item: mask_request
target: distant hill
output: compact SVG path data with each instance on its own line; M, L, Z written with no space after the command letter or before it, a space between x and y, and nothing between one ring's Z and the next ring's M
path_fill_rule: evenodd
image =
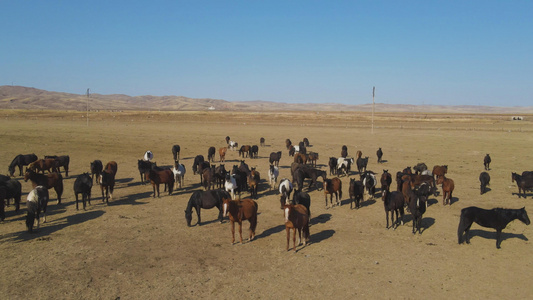
M211 109L226 111L364 111L372 111L372 104L350 105L331 103L319 103L295 104L264 101L231 101L215 99L197 99L180 96L131 96L120 94L107 95L95 94L90 94L89 103L89 110L133 110L146 111L150 110L173 111L199 111ZM87 109L87 99L86 95L47 91L34 88L19 86L0 86L0 109L35 109L58 110L74 110L83 111ZM452 113L470 113L527 114L533 113L533 106L525 107L459 106L413 105L389 104L376 103L375 108L377 112L403 112Z

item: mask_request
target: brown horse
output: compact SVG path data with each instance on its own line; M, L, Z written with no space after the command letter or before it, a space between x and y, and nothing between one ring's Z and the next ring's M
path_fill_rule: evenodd
M358 150L356 153L356 157L359 158L363 157L362 156L362 151Z
M441 165L443 166L437 165L435 165L433 169L432 174L436 176L437 180L438 179L446 174L448 170L448 166L446 165Z
M65 176L68 177L70 158L68 155L58 156L54 155L52 156L45 156L45 159L53 159L54 161L54 168L53 166L54 172L60 173L60 167L63 167L65 171Z
M248 179L248 183L250 190L251 194L251 198L256 199L258 198L257 194L260 181L260 174L255 168L251 168L251 171Z
M242 157L244 158L246 154L246 157L248 157L251 147L250 145L245 145L241 146L241 147L239 151L239 157L243 156Z
M253 199L232 200L229 198L223 198L223 208L224 216L228 216L231 224L232 238L232 245L235 241L235 221L239 224L240 243L243 244L242 231L242 221L248 220L250 224L250 230L249 241L253 240L255 236L255 231L257 224L257 217L258 205Z
M451 205L452 195L454 188L454 181L451 179L444 176L438 178L437 183L438 184L442 184L443 196L443 205L447 204Z
M109 161L106 165L104 169L104 170L108 170L114 174L112 175L116 175L118 168L118 166L116 162L114 161Z
M286 139L285 143L286 145L287 150L289 150L291 145L292 145L292 143L290 139Z
M28 169L37 172L42 172L43 175L45 172L45 169L49 173L50 173L55 170L55 166L56 164L54 159L38 159L28 165Z
M333 204L332 199L334 193L336 197L336 205L340 206L342 197L342 181L337 177L334 178L330 179L326 179L324 182L324 191L326 208L328 208L327 200L327 196L329 193L330 197L330 203L333 208Z
M106 164L104 169L100 175L99 180L101 190L102 194L102 201L108 203L109 197L113 198L112 194L114 189L115 181L115 177L118 169L118 165L115 161L111 161Z
M32 183L32 187L35 188L38 186L43 186L49 189L53 188L56 192L57 196L57 204L61 204L61 198L63 191L63 179L60 173L53 172L45 175L37 173L29 169L27 169L23 179L27 182L29 179Z
M308 159L308 156L306 154L300 153L296 153L294 156L294 162L302 164L306 164Z
M160 197L159 185L164 184L168 185L169 195L173 194L172 193L175 180L173 172L169 169L157 170L150 169L148 177L153 187L153 191L154 191L153 197L155 198L156 194L156 189L157 191L157 197Z
M293 250L296 251L296 229L298 229L299 245L302 243L302 230L303 232L303 241L304 247L309 240L309 216L308 211L306 207L300 204L294 205L284 205L285 224L287 239L287 245L286 250L289 251L290 237L290 231L292 228L293 234Z
M225 162L225 158L227 151L227 147L221 147L223 148L219 148L220 163L221 162Z

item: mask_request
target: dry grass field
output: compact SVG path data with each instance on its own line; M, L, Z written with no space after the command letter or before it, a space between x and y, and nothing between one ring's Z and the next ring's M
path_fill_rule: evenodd
M51 190L48 219L35 234L27 234L24 222L26 194L31 190L31 183L22 181L23 197L22 210L15 214L13 206L6 207L6 219L0 226L1 294L4 299L44 298L49 299L228 299L236 297L260 299L375 298L460 298L517 299L530 298L533 293L529 275L533 266L533 227L516 220L504 230L502 248L496 249L496 232L473 224L471 245L456 243L460 209L468 206L518 208L525 207L532 214L533 193L529 192L527 199L516 197L517 187L511 180L511 171L533 170L533 127L530 119L514 123L507 115L377 114L372 135L370 113L335 113L299 112L269 113L209 112L109 112L91 113L88 127L83 113L71 112L0 110L0 164L5 172L16 154L71 155L70 177L64 179L63 205L57 205L55 193ZM277 192L267 190L268 157L271 152L282 151L280 178L289 177L292 159L283 145L287 137L296 142L308 137L312 146L308 150L320 153L319 167L325 170L329 156L339 157L342 145L347 145L350 157L358 150L370 157L369 169L381 174L384 168L393 173L422 161L428 165L447 164L455 186L452 206L442 206L442 197L431 197L422 224L424 228L422 235L411 233L411 216L406 212L405 225L395 230L386 230L382 199L366 196L361 209L349 210L349 177L343 177L343 206L326 209L323 191L312 190L310 244L287 252L283 217ZM192 174L191 165L195 154L207 155L209 146L224 147L227 134L240 144L259 144L259 137L266 138L266 147L260 147L258 159L246 159L247 163L260 171L263 181L258 199L259 211L256 240L231 246L230 222L218 223L216 209L202 211L203 226L186 227L184 210L192 191L200 189L199 177ZM151 185L141 185L136 163L150 149L158 166L172 165L171 146L181 144L181 161L187 168L184 188L153 199ZM96 159L118 162L117 187L109 205L102 204L99 186L93 186L92 203L85 211L75 209L73 185L76 175L88 171L90 162ZM487 152L492 156L490 192L480 196L478 176L483 170L483 157ZM238 152L228 151L226 167L238 163ZM375 153L379 146L383 149L385 163L377 165ZM248 222L244 222L243 234L247 234ZM353 171L350 177L360 177Z

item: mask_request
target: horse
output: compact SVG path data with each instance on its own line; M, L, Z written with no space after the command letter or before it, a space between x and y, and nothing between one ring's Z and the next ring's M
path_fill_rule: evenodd
M501 234L503 229L513 220L518 219L528 226L530 224L530 220L524 206L522 209L514 209L496 208L488 210L473 206L461 210L460 220L458 228L458 243L463 244L463 237L467 244L470 244L469 230L473 222L474 222L481 226L496 229L497 233L496 238L496 247L500 249L502 238Z
M52 155L54 156L45 156L45 159L53 159L55 160L55 164L54 167L55 171L59 173L60 171L60 167L63 167L65 171L65 176L68 177L68 173L69 169L70 158L68 155L58 156Z
M350 181L349 191L350 199L350 209L352 209L352 205L355 201L355 207L357 210L360 206L360 201L364 201L364 186L362 182L361 181L357 181L353 178L351 178Z
M330 203L332 207L334 206L332 200L333 195L335 194L336 198L336 205L339 206L341 205L342 193L342 181L337 177L330 179L326 179L324 182L324 192L326 209L327 207L328 209L327 198L328 193L330 196Z
M447 173L448 169L447 165L441 165L443 166L437 165L435 165L433 169L432 174L435 175L437 179L440 177L444 176Z
M375 191L377 183L377 179L372 171L365 171L361 176L361 178L362 182L368 193L373 199L374 197Z
M403 181L406 181L407 179L408 178L412 188L414 188L421 185L421 184L425 183L429 184L432 188L434 193L434 196L437 196L437 190L435 180L433 176L429 175L424 175L408 174L404 174L402 178Z
M198 168L199 165L204 162L204 156L202 155L197 155L194 159L194 161L192 166L193 174L197 174Z
M311 166L316 167L316 163L319 158L319 154L315 152L309 152L308 156L307 157L309 161Z
M335 175L337 174L336 170L337 162L337 158L333 157L330 157L328 163L329 167L329 171L330 175Z
M214 162L215 157L216 149L215 147L209 147L208 151L207 160L209 162Z
M156 165L155 162L147 161L140 159L137 164L138 170L140 174L141 182L143 185L147 180L147 175L151 169L152 170Z
M481 195L485 193L487 189L487 186L490 185L490 175L486 172L481 172L479 177L480 185L480 193Z
M306 154L300 153L296 153L294 156L294 162L301 164L306 164L308 159L308 156Z
M346 158L348 155L348 150L346 145L343 145L341 149L341 154L340 156L344 158Z
M35 161L39 159L38 158L35 154L28 154L24 155L22 154L18 154L12 161L8 167L9 175L9 176L14 177L15 169L16 165L19 169L19 176L23 176L23 167L30 164Z
M391 214L391 228L396 229L399 221L403 226L404 206L404 197L402 193L397 191L390 192L385 190L383 193L382 199L384 204L384 208L386 213L386 219L387 223L386 228L389 229L389 221L388 217L389 211ZM394 221L394 213L396 213L396 221ZM400 213L400 219L398 218Z
M526 192L527 190L531 190L533 187L533 176L529 175L530 174L525 172L521 175L517 175L519 174L512 172L512 182L516 181L518 188L518 197L520 198L523 191L524 198L527 198Z
M290 139L286 139L285 143L286 145L287 150L289 150L291 145L292 145L292 143Z
M223 204L224 216L228 216L231 224L232 238L232 245L235 241L235 221L239 224L240 243L243 244L242 233L242 221L248 220L250 224L250 230L249 241L252 241L255 237L255 232L257 224L257 219L258 203L251 199L236 200L232 200L228 197L223 199Z
M226 143L227 144L229 145L230 141L230 137L228 136L227 135L225 139Z
M239 192L243 191L248 189L248 182L247 184L248 177L248 173L239 169L238 165L234 165L231 174L235 178L236 182Z
M442 184L443 196L443 205L447 204L451 205L452 195L454 188L454 181L451 179L444 176L442 176L437 180L437 184Z
M269 179L270 189L271 190L276 188L277 179L279 175L279 168L276 166L272 164L269 167L268 175Z
M259 158L258 157L258 153L259 147L256 145L254 145L250 147L249 153L249 157L253 159Z
M303 137L303 142L305 147L309 147L310 143L307 137L305 137L304 139Z
M351 166L354 162L353 158L345 158L341 157L337 159L337 165L336 167L337 171L337 175L341 175L341 171L345 176L350 174L351 170Z
M118 169L118 166L116 162L114 161L109 161L106 165L104 169L105 170L109 170L107 171L112 172L115 177Z
M300 192L296 191L293 195L293 199L291 204L300 204L304 206L307 210L308 212L309 220L311 217L311 210L310 212L311 199L309 194L305 192Z
M172 152L174 161L178 161L180 158L180 145L173 145L172 148Z
M49 189L53 187L57 195L57 204L61 204L61 198L63 191L63 178L60 173L56 173L56 172L45 175L37 173L27 168L24 179L26 183L29 179L32 183L32 187L34 188L38 186L43 186Z
M226 176L227 171L224 164L221 164L215 168L214 169L214 175L216 183L217 188L223 188Z
M228 144L230 150L235 151L238 146L238 143L234 141L230 141Z
M265 139L266 138L262 137L260 139L260 146L264 147L265 145Z
M417 163L413 168L413 169L415 172L415 174L421 174L428 169L426 164L422 162L423 163Z
M307 154L305 143L302 141L301 141L296 149L297 151L298 152L303 154Z
M108 204L109 197L113 198L112 194L113 194L114 187L115 183L115 175L112 171L111 169L106 169L102 171L99 178L99 182L102 195L102 202L105 202L104 201Z
M185 217L188 227L191 227L192 213L192 208L194 207L196 211L198 220L196 225L201 225L201 215L200 213L201 209L210 209L214 207L218 208L219 212L218 218L221 224L223 220L223 198L230 197L230 195L225 191L218 189L219 190L198 191L194 191L189 200L187 206L185 210Z
M220 159L219 161L221 162L225 162L225 158L227 151L227 147L221 147L223 148L219 148L219 155Z
M239 185L238 185L236 176L239 176L237 175L230 175L229 171L226 176L225 183L224 187L226 192L230 192L231 193L231 197L234 201L235 199L235 193L236 191L239 195L239 199L240 197L240 190Z
M387 169L386 171L384 168L383 173L380 179L381 187L382 190L390 190L390 186L392 182L392 177L390 173L389 174Z
M293 190L293 185L291 181L289 179L285 178L281 180L279 186L279 193L283 195L286 195L287 199L290 198L290 195Z
M103 165L101 161L99 160L94 160L94 161L90 163L91 179L92 182L95 174L96 174L96 178L99 178L100 175L103 170ZM96 181L98 185L98 180L96 180ZM142 175L141 178L142 180Z
M282 154L282 152L280 151L276 152L271 152L269 156L269 162L272 166L273 163L275 166L279 166L279 162L281 158Z
M143 159L146 161L151 161L154 157L153 153L151 152L153 151L148 150L148 152L147 150L143 156Z
M83 174L78 175L74 183L74 187L73 187L76 200L76 210L79 210L78 205L79 197L78 199L78 194L81 194L82 196L83 209L85 210L86 208L86 200L90 206L90 203L91 191L93 183L91 176L87 173L83 173Z
M246 157L248 157L250 150L251 146L249 145L243 145L239 150L239 157L240 157L244 158L246 154Z
M292 181L297 183L298 185L298 189L300 192L303 188L303 183L306 178L310 178L312 180L309 184L309 188L310 190L313 184L318 191L318 183L317 178L320 177L325 181L327 177L327 173L324 171L305 166L301 166L295 170Z
M258 195L258 191L260 180L260 173L254 168L252 168L248 180L251 196L252 199L257 199Z
M175 161L174 168L173 166L172 171L174 175L175 184L179 184L179 188L181 189L184 182L184 176L186 172L185 166L177 161Z
M420 235L421 233L421 222L424 214L426 210L427 197L422 196L418 195L415 200L414 198L409 204L409 208L413 218L412 231L413 234L415 234L417 230Z
M156 196L156 189L157 191L157 197L160 197L159 185L164 184L168 185L169 195L171 195L173 191L173 188L175 180L173 172L170 169L156 170L151 169L149 172L148 177L152 185L154 194L153 195L154 199Z
M366 171L367 166L368 162L368 159L370 158L366 157L364 158L358 157L356 161L358 171L360 174L363 173L363 169L365 173Z
M298 244L299 246L303 241L304 247L309 240L309 215L307 210L304 205L297 204L295 205L284 205L285 224L287 239L287 245L286 250L289 251L290 237L290 232L292 228L293 234L293 250L296 251L296 230L298 230L298 235L299 239ZM303 233L303 240L302 238L302 231Z
M288 153L289 156L294 156L296 152L298 152L295 147L296 146L290 145Z
M202 184L205 190L210 190L212 185L215 180L215 168L213 165L212 167L204 168L202 171L202 176L201 174L202 180Z
M40 171L43 175L45 172L45 170L51 173L55 170L55 166L56 164L55 159L38 159L28 165L27 169L38 172Z
M6 200L9 206L9 199L14 198L15 211L18 211L20 207L20 203L22 194L22 188L21 184L18 180L12 179L2 180L0 182L0 221L3 221L5 218L5 213L4 200Z
M379 148L376 153L377 157L377 163L382 163L382 160L383 152L381 148Z
M490 168L491 158L489 154L486 154L485 158L484 156L484 167L486 171L490 170Z
M26 226L29 233L33 232L33 227L36 219L37 221L37 231L40 226L40 215L42 211L44 219L42 223L46 223L46 210L48 202L49 196L48 189L43 186L37 186L28 194L26 203L27 209L26 222Z
M200 184L203 185L204 181L203 176L204 170L209 169L211 166L209 162L207 161L203 161L197 166L197 170L196 172L200 177Z

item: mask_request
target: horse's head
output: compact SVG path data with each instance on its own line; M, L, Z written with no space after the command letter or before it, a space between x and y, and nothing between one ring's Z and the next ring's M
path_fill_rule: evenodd
M15 170L15 166L13 165L14 166L9 166L8 168L9 176L13 177L14 175Z
M231 198L223 198L222 201L223 213L223 217L227 217L229 213L231 201L232 201Z
M191 227L192 215L192 210L185 210L185 217L187 224L188 227Z
M516 179L517 173L513 172L512 173L512 177L511 175L512 179L512 181L513 183Z
M33 171L27 168L26 169L24 176L24 181L26 182L31 178Z
M520 220L527 225L531 224L530 223L530 220L528 216L527 211L526 212L525 207L524 207L520 209L519 221Z

